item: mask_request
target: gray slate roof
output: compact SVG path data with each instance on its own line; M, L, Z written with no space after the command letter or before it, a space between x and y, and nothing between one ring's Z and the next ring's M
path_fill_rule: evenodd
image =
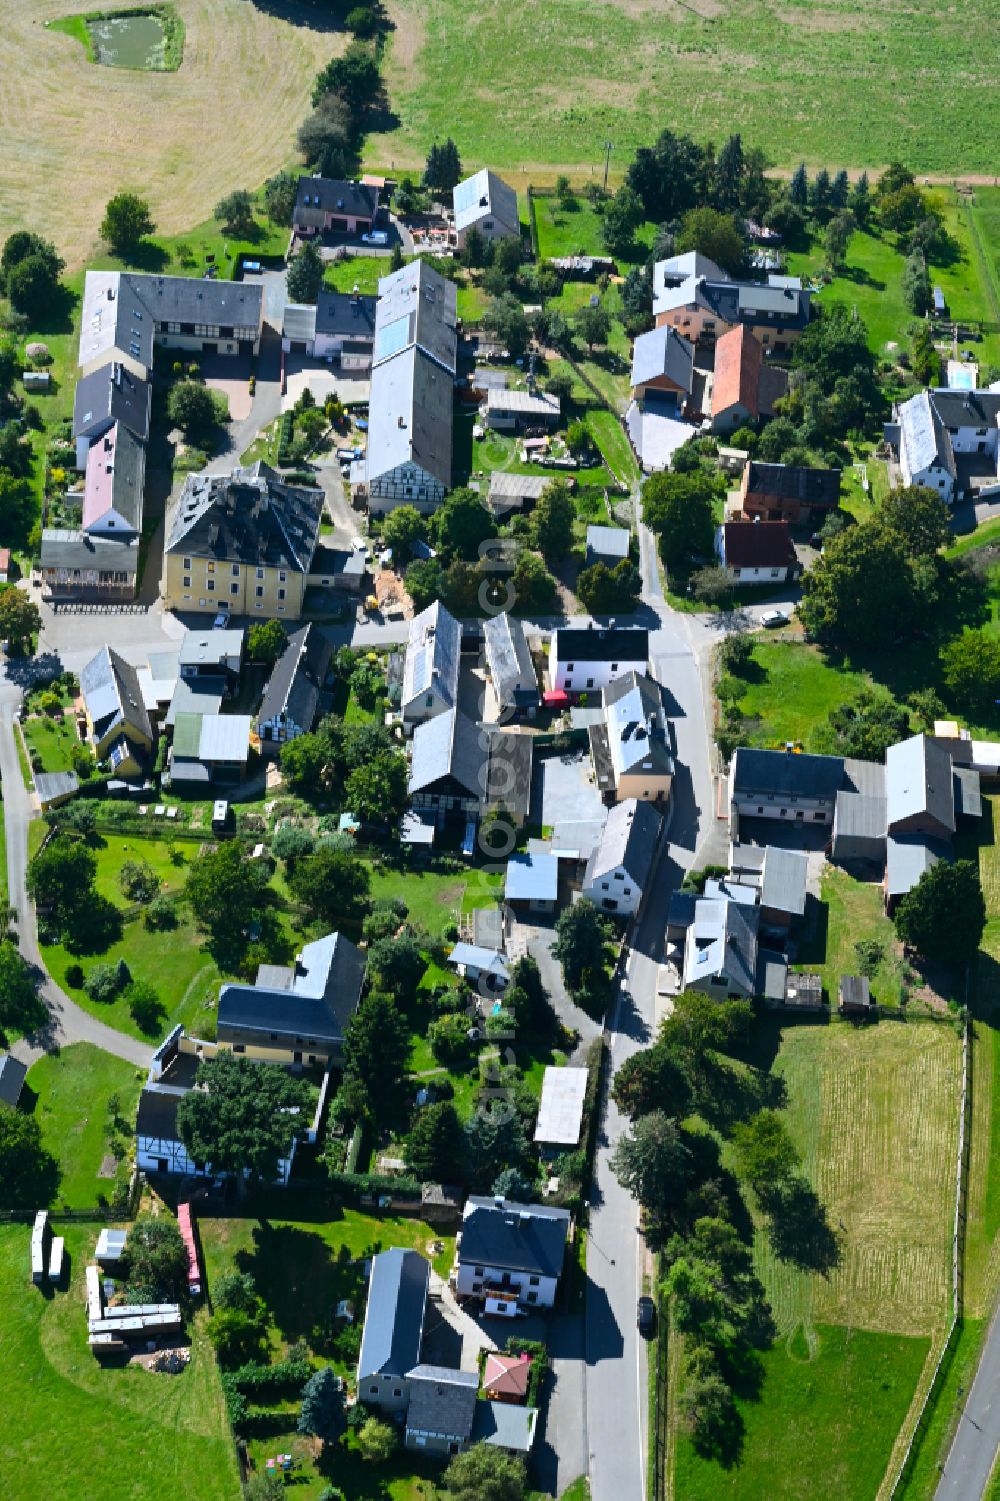
M505 613L487 617L484 623L484 642L490 677L501 709L508 708L530 707L538 703L539 695L538 683L523 624L519 619Z
M642 628L606 627L595 628L563 627L554 632L557 662L593 661L626 663L627 662L648 662L648 631Z
M216 1023L220 1029L305 1036L341 1045L347 1025L358 1006L367 960L354 944L336 932L304 946L293 968L263 966L255 985L224 984L220 991Z
M255 337L261 326L263 311L263 287L258 284L132 272L88 271L85 278L79 352L81 366L119 350L150 369L153 362L153 343L157 325L173 322L253 329Z
M969 767L953 767L953 784L956 815L979 818L982 813L980 774L976 769Z
M452 707L457 703L461 648L461 626L442 603L436 601L410 621L403 673L401 703L404 707L433 687L444 703Z
M27 1072L27 1066L8 1052L0 1058L0 1101L13 1107L17 1105Z
M841 757L795 753L782 750L768 750L740 747L734 752L732 775L733 788L736 794L752 794L761 792L789 793L833 800L841 785L844 771L844 761Z
M339 292L324 288L320 291L315 308L315 333L320 334L346 337L364 342L374 340L377 298L373 296Z
M459 1259L463 1265L487 1265L503 1270L516 1270L556 1278L561 1274L570 1218L567 1209L505 1201L499 1205L491 1198L471 1196L465 1205Z
M375 215L378 201L378 192L374 187L360 182L333 179L316 175L300 177L292 221L296 224L312 225L318 222L320 216L327 213L354 218L372 219Z
M101 740L113 727L129 725L146 740L152 739L151 728L135 668L109 646L105 646L85 665L80 674L80 689L93 725L96 738Z
M534 1441L538 1415L538 1409L509 1402L484 1400L477 1403L472 1434L473 1443L483 1443L505 1450L526 1455L530 1453Z
M903 895L915 886L922 875L941 859L949 859L949 847L944 841L936 840L920 834L904 835L889 834L886 843L886 890L889 897Z
M410 795L429 790L442 778L451 777L472 797L479 798L483 791L483 769L487 761L488 750L481 742L482 736L476 723L458 710L451 709L417 726L414 733L409 781Z
M280 716L307 731L312 727L332 652L329 642L315 626L306 625L292 634L268 681L257 717L258 723L276 720Z
M586 547L588 555L592 554L601 559L610 558L619 561L628 558L631 539L631 532L625 528L591 524L587 526L586 537Z
M642 891L649 879L661 825L660 815L651 804L632 798L617 804L610 809L600 841L591 854L587 866L584 884L587 888L606 875L622 867Z
M885 839L887 829L887 802L885 797L842 791L837 794L835 820L835 836L838 841L843 838L873 841Z
M911 472L918 472L934 466L941 467L954 477L956 473L955 459L950 438L936 411L929 392L922 391L899 406L898 414L900 433L900 449L904 449Z
M665 376L685 392L691 392L694 363L694 349L691 343L670 326L663 326L640 334L634 341L630 382L634 388Z
M951 758L947 750L933 739L922 733L889 747L886 757L886 773L888 825L891 831L897 824L918 816L926 816L952 834L955 829L954 795Z
M165 551L251 565L271 566L308 575L317 543L323 504L323 490L289 485L260 460L250 468L234 468L230 474L214 475L205 473L189 475L170 520Z
M648 772L653 775L673 775L675 763L668 743L666 715L660 686L646 674L632 671L610 683L604 691L605 717L609 751L616 778L629 774Z
M808 857L805 852L768 846L763 865L763 878L761 890L761 906L800 916L805 912L807 889Z
M41 569L122 572L131 576L138 572L138 540L137 536L115 538L89 534L81 530L47 529L42 532L41 553Z
M407 1373L410 1392L406 1423L408 1430L439 1435L464 1442L471 1436L477 1403L479 1380L478 1373L421 1363Z
M79 380L74 394L73 435L91 437L117 422L122 424L137 438L145 442L149 433L151 387L149 382L134 375L125 365L115 361L84 376Z
M523 822L528 816L530 808L534 743L531 735L491 729L486 732L488 736L488 757L484 801L487 809L494 807L505 809L518 821Z
M688 945L685 956L684 980L686 985L693 985L703 979L725 974L733 989L749 996L754 995L757 963L757 910L725 897L703 897L696 904L694 918L688 932Z
M358 1368L358 1384L367 1377L379 1374L402 1377L418 1363L422 1338L425 1308L430 1275L429 1262L415 1251L394 1247L375 1255L372 1261L367 1305Z

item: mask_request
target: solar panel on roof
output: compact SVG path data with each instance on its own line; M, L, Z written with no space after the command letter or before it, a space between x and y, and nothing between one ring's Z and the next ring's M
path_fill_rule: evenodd
M453 204L456 213L462 213L475 204L479 197L479 174L460 183L455 189Z
M397 353L406 347L409 341L410 316L407 314L378 329L374 345L374 357L376 361Z

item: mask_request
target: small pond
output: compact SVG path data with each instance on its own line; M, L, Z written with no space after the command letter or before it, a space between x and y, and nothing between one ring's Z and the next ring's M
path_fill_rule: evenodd
M160 70L164 69L165 34L163 25L159 17L153 14L135 14L89 21L87 25L98 62L105 65L136 70Z

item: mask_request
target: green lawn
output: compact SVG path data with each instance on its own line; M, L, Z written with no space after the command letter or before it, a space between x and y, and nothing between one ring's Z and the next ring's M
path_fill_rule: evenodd
M798 642L760 638L755 643L753 659L761 676L750 680L740 706L745 719L750 720L750 743L763 748L774 748L788 741L801 743L808 751L812 732L826 721L831 710L853 697L866 680L865 675L829 665L817 648Z
M872 990L880 1005L896 1006L900 998L902 964L892 923L885 915L881 886L874 882L858 881L842 869L826 866L822 880L822 900L815 928L803 932L795 957L804 969L821 971L825 991L832 1004L836 1005L840 976L857 972L856 941L870 938L882 944L885 956L871 978Z
M77 1209L93 1209L99 1193L109 1198L115 1177L98 1177L102 1161L109 1150L108 1139L111 1124L106 1105L113 1092L119 1099L119 1119L128 1122L130 1132L142 1079L141 1071L87 1043L76 1043L38 1060L29 1071L27 1083L38 1099L33 1112L42 1129L44 1145L58 1160L62 1172L58 1201Z
M470 873L459 870L393 868L372 866L371 896L374 901L379 898L400 897L407 903L410 919L424 926L434 936L440 936L446 927L458 921Z
M24 1225L0 1226L0 1305L4 1307L5 1335L0 1344L0 1374L6 1417L0 1472L6 1495L25 1501L97 1501L153 1501L166 1495L189 1495L196 1475L198 1501L233 1501L239 1490L235 1453L227 1430L215 1362L203 1333L201 1314L194 1329L192 1364L178 1377L159 1375L136 1368L103 1369L88 1351L83 1313L85 1264L92 1256L99 1225L69 1224L58 1226L66 1241L71 1277L69 1290L47 1297L30 1285L27 1275L30 1229Z
M563 165L580 185L604 178L605 142L612 142L611 172L620 177L638 144L651 144L664 126L719 144L732 129L785 168L804 157L814 165L875 167L898 158L919 171L994 173L997 122L992 61L982 39L996 15L992 1L974 26L966 12L916 0L905 10L887 0L874 0L862 9L834 9L815 0L790 0L784 5L685 5L656 13L622 3L596 8L582 0L553 0L512 8L491 0L471 11L452 0L427 0L418 12L403 15L388 42L386 82L399 127L367 139L366 165L421 168L429 145L451 134L460 144L466 167L489 163L502 170L522 196L531 178L550 182ZM962 89L941 90L941 77L961 78Z
M97 963L115 962L123 957L134 977L153 984L165 1009L159 1037L180 1021L195 1035L214 1037L214 1015L221 976L187 910L182 906L177 908L178 926L170 931L149 931L140 916L126 920L122 938L101 954L73 956L62 944L42 946L46 965L56 982L68 990L78 1004L111 1026L148 1041L130 1016L125 1002L120 998L108 1004L91 1001L84 990L74 990L66 985L66 971L71 964L81 963L85 974ZM135 836L106 835L98 850L97 891L121 909L127 906L117 879L123 859L146 860L161 879L161 891L168 894L180 892L186 879L187 861L196 856L197 846L191 843L180 844L185 863L174 865L164 842Z
M73 770L72 749L81 745L72 717L54 718L42 715L28 717L23 723L24 734L30 756L36 754L41 758L41 770L47 773Z
M991 293L991 303L994 310L993 318L1000 318L1000 188L976 187L973 205L963 207L963 216L982 248L986 275Z
M554 194L533 194L534 214L540 260L577 255L608 255L603 238L603 217L582 194L585 183L580 180L573 207L564 206ZM632 252L614 257L621 267L645 261L655 236L656 226L645 222L637 232ZM596 288L592 284L587 284L587 295Z
M896 245L894 236L877 237L867 233L855 233L848 248L847 269L819 292L817 300L821 307L837 301L857 309L868 325L872 347L880 351L888 341L907 343L905 331L914 321L903 299L902 282L905 255ZM997 320L968 225L968 210L960 208L954 192L940 189L930 195L957 247L957 257L951 265L930 265L931 282L942 287L950 311L956 318L992 322ZM788 270L807 279L816 275L826 262L821 240L814 240L808 251L788 255ZM990 334L973 346L977 359L994 361L1000 358L1000 336Z
M740 1404L747 1430L742 1462L730 1470L697 1456L689 1439L682 1435L677 1446L674 1494L686 1501L718 1501L729 1496L744 1501L812 1501L819 1495L849 1499L875 1497L898 1429L905 1416L929 1348L929 1340L823 1325L815 1327L815 1344L809 1347L801 1336L779 1344L764 1355L764 1382L760 1402Z
M476 411L458 411L454 425L454 467L456 475L463 480L471 474L486 476L497 470L511 473L540 476L557 479L565 477L564 472L530 462L522 462L518 456L518 445L516 439L505 434L487 431L482 439L476 439L472 433L478 419ZM604 486L611 482L611 473L601 462L567 472L579 485ZM582 415L589 415L586 406Z
M967 1391L974 1376L986 1327L985 1320L966 1318L959 1332L924 1430L922 1434L906 1481L899 1494L903 1501L933 1501L940 1479L940 1466L944 1461L952 1439L963 1392Z
M587 415L587 424L604 457L606 463L617 479L632 487L638 486L640 477L639 468L629 441L620 423L611 412L600 408L593 408Z

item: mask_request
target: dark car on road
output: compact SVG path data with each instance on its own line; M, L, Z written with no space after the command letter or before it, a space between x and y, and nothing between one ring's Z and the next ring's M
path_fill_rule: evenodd
M639 1296L637 1307L637 1327L641 1336L645 1338L651 1338L655 1330L656 1314L654 1300L648 1295Z

